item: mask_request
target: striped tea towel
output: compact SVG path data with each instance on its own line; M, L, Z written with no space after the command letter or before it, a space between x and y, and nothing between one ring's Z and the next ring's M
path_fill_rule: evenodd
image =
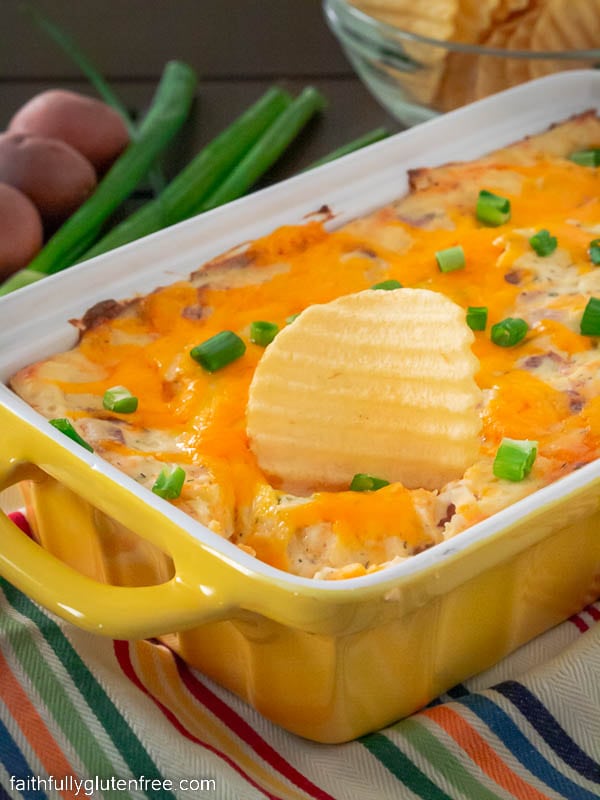
M460 685L421 712L386 729L343 745L321 745L300 739L265 720L242 701L193 670L161 643L112 641L79 630L47 613L3 579L0 583L0 799L41 800L59 798L148 798L166 800L212 797L227 800L489 800L598 800L600 796L600 601L525 646L492 669Z

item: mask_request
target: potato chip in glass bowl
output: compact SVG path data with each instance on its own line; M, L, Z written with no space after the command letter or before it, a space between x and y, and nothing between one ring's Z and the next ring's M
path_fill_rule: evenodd
M515 85L558 71L591 68L600 66L600 0L350 0L324 0L324 10L327 21L357 73L379 102L405 125L412 125Z

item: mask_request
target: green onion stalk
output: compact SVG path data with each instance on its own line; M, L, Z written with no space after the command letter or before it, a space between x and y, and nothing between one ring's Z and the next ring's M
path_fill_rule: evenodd
M325 97L316 89L310 86L305 88L277 118L264 134L212 194L202 201L194 211L198 213L211 209L241 197L275 162L304 127L313 115L325 107Z
M146 204L110 231L82 255L80 261L88 259L135 240L244 195L279 157L296 137L313 115L325 105L324 97L315 88L307 87L294 101L286 91L273 86L253 105L201 151L171 182L157 199Z
M189 164L170 182L158 198L147 203L113 228L94 245L83 253L80 260L86 260L186 219L194 214L199 204L213 192L269 127L292 102L291 96L283 90L274 86L220 134L203 148Z
M390 134L386 128L382 127L370 131L363 135L337 148L311 164L303 171L307 171L331 162L339 158L359 150L367 146L387 138Z

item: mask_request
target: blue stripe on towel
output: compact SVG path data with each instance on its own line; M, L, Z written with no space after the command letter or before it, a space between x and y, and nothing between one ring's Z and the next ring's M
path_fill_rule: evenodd
M600 764L594 760L573 740L539 699L524 686L516 681L505 681L493 687L493 690L500 693L515 705L532 726L565 763L588 780L600 783Z
M21 780L25 782L25 786L27 786L27 780L32 777L31 768L25 757L1 719L0 721L0 761L4 766L9 775L17 780ZM11 788L12 794L3 795L8 799L17 797L19 793L26 800L47 800L46 794L38 789L30 789L24 788L21 792L17 792L18 783L15 782L15 788Z
M528 770L550 787L570 800L598 800L598 794L589 791L575 783L559 771L536 749L520 730L508 714L487 697L481 694L473 694L455 701L467 707L483 721L523 765Z

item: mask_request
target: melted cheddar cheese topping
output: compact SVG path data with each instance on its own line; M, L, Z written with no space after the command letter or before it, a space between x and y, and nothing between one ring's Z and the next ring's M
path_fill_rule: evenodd
M359 575L419 552L600 455L599 353L596 339L579 334L579 320L589 296L600 295L600 269L589 262L588 243L600 234L599 172L556 157L542 155L523 164L452 165L462 190L445 193L434 183L418 192L421 207L399 202L332 232L319 222L281 228L247 246L239 266L219 278L219 264L199 283L196 275L136 300L134 311L101 321L84 332L76 350L90 369L83 375L46 378L63 394L65 414L107 459L149 486L163 462L182 464L189 477L176 504L271 565L303 575L338 578ZM393 277L406 286L440 291L462 306L488 306L487 330L475 332L474 351L481 364L477 379L485 398L480 459L461 478L437 493L391 485L376 492L322 492L301 499L273 489L264 478L249 447L244 423L248 388L263 349L249 341L249 326L253 320L268 320L284 327L288 318L314 303L324 303ZM492 460L502 437L538 440L539 454L530 476L518 485L493 477ZM235 331L248 345L244 356L216 373L205 372L189 355L191 348L224 329ZM485 227L474 216L475 195L483 188L511 199L511 221L499 227ZM508 316L524 317L530 327L525 340L513 347L501 347L490 341L490 326ZM127 415L109 414L100 407L105 389L123 384L140 400L137 412ZM462 244L467 262L465 268L444 274L437 267L434 252ZM528 239L543 227L558 239L558 248L549 257L536 256Z

